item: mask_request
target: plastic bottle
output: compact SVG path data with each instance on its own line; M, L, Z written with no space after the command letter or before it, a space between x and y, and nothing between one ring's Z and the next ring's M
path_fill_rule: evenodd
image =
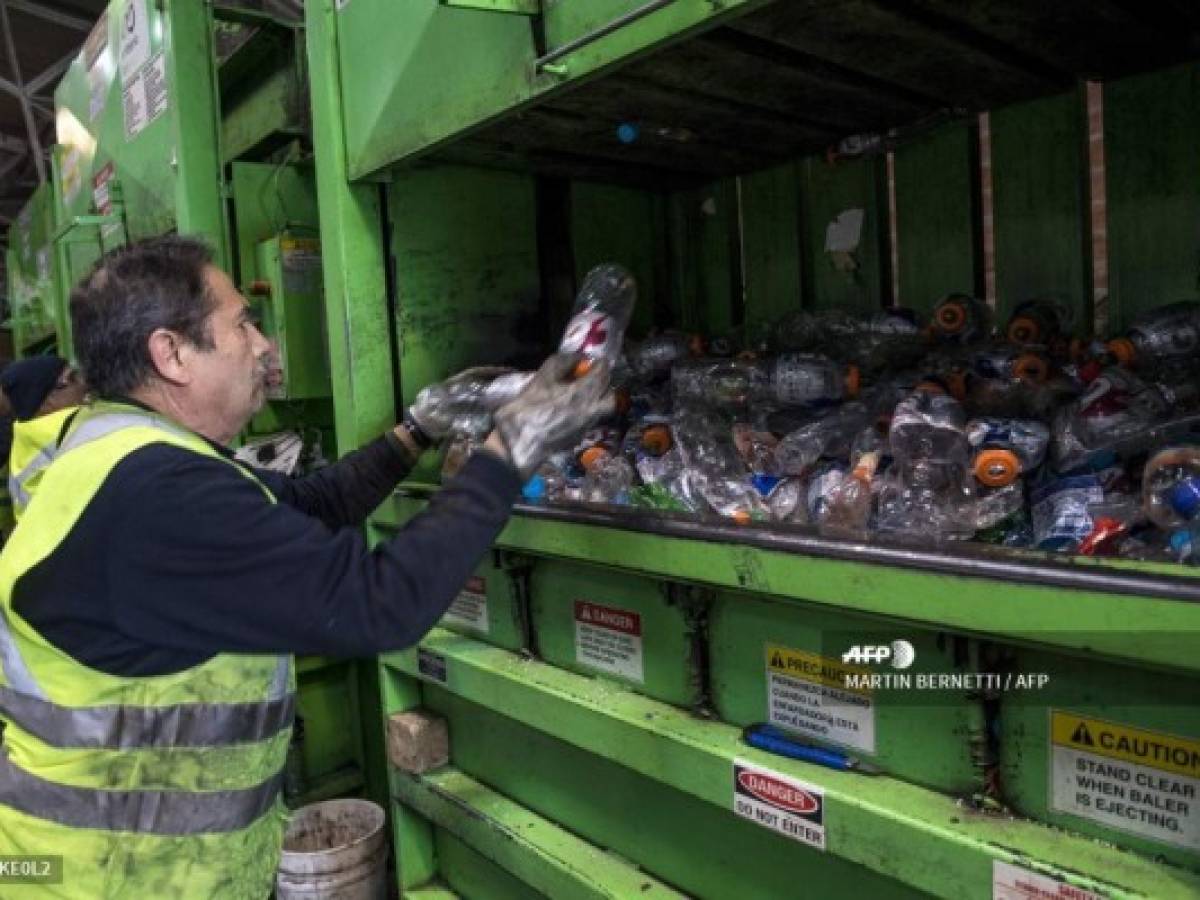
M478 438L486 435L491 429L493 412L514 399L525 387L533 376L531 372L518 372L503 368L478 368L443 382L427 386L418 393L413 405L425 420L432 420L441 430L451 434Z
M862 454L851 471L841 481L829 496L828 504L819 523L821 533L837 536L860 538L867 536L872 507L872 483L881 459L881 453L870 451Z
M983 300L964 294L950 294L941 300L935 308L930 323L931 332L935 338L944 341L952 341L960 343L972 343L986 339L989 335L991 327L991 310Z
M605 460L620 455L624 432L614 424L600 424L586 432L575 450L575 457L586 472Z
M710 410L693 407L685 407L676 411L672 421L673 431L684 467L680 485L686 503L702 508L706 505L718 514L742 523L765 517L766 509L761 499L750 483L750 474L733 444L730 425L724 417Z
M723 359L690 360L676 365L671 370L671 391L676 406L707 404L727 409L739 409L762 403L770 396L771 383L769 369L765 363L757 360Z
M1200 518L1200 446L1167 447L1150 457L1145 466L1143 474L1143 509L1148 519L1162 529L1179 529Z
M771 367L770 377L772 397L779 404L796 406L835 402L854 397L858 394L860 386L859 368L853 365L843 366L826 357L814 354L786 353L778 356Z
M805 506L808 522L815 524L820 522L825 517L832 497L847 474L847 467L841 462L827 461L814 467L807 477L806 481Z
M1200 522L1193 522L1189 526L1175 530L1169 535L1169 546L1172 558L1179 562L1195 565L1200 564Z
M955 540L968 538L977 530L974 491L968 468L968 445L965 432L966 418L961 406L950 395L923 385L898 405L893 415L889 438L894 463L880 490L878 524L879 530L903 537L924 537Z
M1010 317L1006 332L1009 341L1018 346L1038 345L1050 348L1063 346L1070 332L1072 316L1069 308L1065 303L1048 298L1034 298L1019 304Z
M629 493L635 481L633 470L627 461L619 456L609 456L595 463L587 471L581 490L581 499L586 503L627 504L629 500Z
M863 403L846 403L824 416L814 420L786 434L775 448L775 461L780 475L801 476L822 457L829 456L844 459L849 456L851 445L856 436L871 423L871 413Z
M1182 361L1194 367L1200 350L1200 302L1184 301L1160 307L1136 319L1123 337L1108 341L1108 349L1122 365L1139 368L1152 368L1159 365Z
M588 272L576 300L559 348L559 352L580 354L584 357L576 371L576 375L582 375L596 360L605 359L615 364L621 352L625 331L631 319L637 296L636 281L628 271L617 264L607 263L596 266Z
M965 431L972 452L971 469L977 480L986 487L997 488L1014 483L1023 474L1031 472L1043 463L1049 443L1050 435L1049 429L1044 423L1033 420L978 418L967 423Z
M1130 494L1105 489L1106 472L1070 475L1046 480L1031 490L1031 512L1036 546L1041 549L1072 553L1079 552L1082 546L1093 554L1101 551L1102 545L1118 537L1138 519L1140 512L1138 498Z
M629 351L629 365L634 375L639 378L648 379L669 373L674 364L690 356L696 344L696 337L673 331L669 331L650 336Z

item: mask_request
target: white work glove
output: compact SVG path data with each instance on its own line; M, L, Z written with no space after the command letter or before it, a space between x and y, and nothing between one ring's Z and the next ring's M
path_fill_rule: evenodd
M551 453L573 445L596 421L614 412L614 396L609 389L611 365L605 360L599 360L583 375L571 381L572 374L581 358L578 354L557 353L549 357L516 398L496 411L494 418L496 429L509 461L526 482Z

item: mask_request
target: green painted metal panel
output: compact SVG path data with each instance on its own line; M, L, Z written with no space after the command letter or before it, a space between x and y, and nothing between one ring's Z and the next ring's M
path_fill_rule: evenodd
M670 792L658 793L657 785L697 799L721 812L721 839L731 842L743 823L732 814L732 761L739 758L823 790L828 852L820 861L836 873L839 859L860 865L845 885L871 884L872 872L940 897L988 896L994 861L1016 863L1110 897L1188 897L1200 887L1200 875L1157 863L1088 839L1017 818L977 813L953 799L892 778L855 776L750 750L741 741L739 728L696 718L689 713L632 692L612 690L611 685L531 661L440 630L421 642L425 652L439 655L445 662L445 679L426 683L426 704L442 704L431 687L441 687L471 704L464 712L468 741L451 740L454 763L527 806L579 810L570 820L583 835L595 816L619 815L617 822L607 821L605 844L636 860L638 845L627 852L614 843L660 809L676 806ZM688 851L664 847L651 871L687 891L692 877L703 883L723 875L704 869L711 857L680 834L673 845L690 845ZM768 880L811 857L811 851L783 841L784 865L763 865L753 876ZM384 665L417 674L416 650L384 656ZM485 715L499 730L507 719L522 724L513 741L494 740L496 730L479 726ZM682 859L690 869L678 878L663 870L667 859ZM684 820L687 828L701 821L703 807L689 807ZM634 785L619 780L621 768L643 776ZM544 787L559 771L565 779L555 791ZM615 765L589 769L591 757ZM643 842L655 841L654 833L633 832ZM564 754L572 759L560 768L554 759ZM575 791L586 792L586 802L572 799ZM618 795L623 802L610 804L609 795ZM544 741L544 754L534 741Z
M537 649L542 658L565 669L619 681L637 691L678 706L696 706L703 686L696 650L695 626L682 604L670 600L663 584L606 569L541 560L535 562L530 579L531 611Z
M899 689L847 690L841 674L870 675L871 669L841 663L841 656L854 645L890 645L901 637L914 647L916 662L904 672L912 676L963 671L955 662L954 644L946 635L898 622L835 613L808 605L764 601L748 595L720 593L709 616L710 664L713 704L722 719L738 726L770 721L795 733L800 740L845 749L849 754L871 761L895 777L951 793L970 794L983 788L982 773L971 764L971 725L982 718L980 706L965 692L939 694L935 702Z
M44 182L38 186L20 211L8 230L6 259L7 291L15 355L19 358L34 353L54 340L58 317L58 285L53 257L53 237L56 223L55 196L52 183Z
M694 540L577 523L540 521L517 513L497 538L497 546L536 555L570 559L671 580L793 599L854 612L898 618L970 634L1004 637L1023 643L1058 647L1080 654L1141 662L1160 667L1197 672L1200 662L1179 635L1200 632L1200 607L1193 603L974 576L924 571L899 565L820 557L750 547L729 537L723 541ZM1162 573L1191 577L1191 571L1174 565L1080 558L1071 562L1085 570ZM425 507L425 501L399 495L391 506L381 507L380 520L399 524ZM1042 562L1045 554L1013 553L1009 559Z
M457 838L440 828L436 833L436 849L441 875L459 896L482 900L538 900L547 896L534 890L527 884L491 862L485 857Z
M1200 714L1195 702L1200 685L1194 676L1171 675L1119 665L1099 666L1043 652L1019 650L1013 652L1015 670L1047 673L1051 678L1046 688L1033 695L1005 695L1000 709L1002 782L1006 797L1017 810L1050 824L1200 870ZM1058 742L1051 740L1051 710L1063 713ZM1096 720L1123 726L1110 730L1116 739L1108 740ZM1067 788L1056 799L1055 782L1065 779ZM1121 753L1121 737L1129 737L1127 753ZM1085 805L1074 799L1078 793L1090 798ZM1130 728L1149 733L1129 735Z
M1126 326L1139 313L1165 303L1200 295L1200 244L1196 237L1200 211L1200 181L1195 177L1200 164L1200 65L1185 66L1105 84L1104 105L1109 255L1109 320L1114 331Z
M741 239L746 321L752 335L785 314L801 308L801 246L799 178L796 164L789 164L739 177L741 208Z
M722 179L695 189L675 192L669 198L669 235L672 272L673 306L677 313L677 323L688 330L710 335L725 335L739 325L735 308L740 305L741 293L737 187L734 179Z
M311 169L287 163L273 164L245 162L234 162L230 168L230 183L238 256L237 284L244 293L251 282L267 276L258 270L256 258L257 246L262 242L287 232L302 236L318 237L319 233L315 171Z
M576 182L571 185L571 237L578 285L591 267L604 262L619 262L632 272L638 283L638 301L630 328L632 334L644 334L655 322L655 311L669 307L669 290L666 281L666 258L668 252L665 231L665 205L662 195L632 189L585 182Z
M555 736L522 725L491 710L430 688L426 690L431 708L447 716L452 732L452 755L456 766L586 839L608 847L655 877L696 898L775 898L792 895L798 883L812 896L839 897L851 883L867 896L885 898L917 897L923 894L834 857L826 856L736 817L728 810L702 801L637 773L613 760L579 750ZM613 892L602 896L639 896Z
M276 401L309 400L331 396L328 356L328 343L323 312L321 245L315 237L298 237L286 233L260 242L255 256L257 272L267 287L267 297L251 300L264 313L262 322L264 334L276 345L283 376L282 384L271 391L270 398Z
M978 163L974 133L968 124L956 123L938 128L896 148L894 155L894 182L898 243L898 304L928 314L942 297L950 293L975 293L979 270L977 230L978 211L974 202Z
M524 572L500 565L496 558L500 554L494 554L476 568L474 575L463 588L440 623L442 627L475 637L488 643L516 651L524 649L526 644L524 619L527 614L523 605L523 586Z
M342 85L337 72L338 47L332 3L316 2L306 4L308 61L312 88L314 148L318 159L317 176L320 220L328 225L323 247L326 311L338 446L343 454L376 437L395 422L396 406L390 335L393 327L386 305L385 253L380 236L381 211L376 185L350 185L342 127Z
M393 250L397 276L397 329L400 352L403 401L410 403L421 388L471 365L504 364L525 353L538 353L542 349L528 325L537 315L540 297L533 178L524 175L461 167L441 167L404 174L388 186L389 212L393 222Z
M1086 112L1082 92L1072 92L993 111L990 116L996 283L998 320L1003 324L1015 306L1028 299L1047 295L1060 298L1073 312L1076 320L1085 330L1090 329L1090 267Z
M355 666L354 662L315 659L299 661L298 668L297 712L304 721L302 802L310 802L320 796L344 795L360 790L364 782L364 719L358 699Z
M363 178L397 160L424 152L451 138L568 86L574 80L630 60L643 50L744 13L764 0L725 0L718 6L703 0L682 0L562 59L554 74L533 72L536 52L533 29L524 17L425 3L394 4L389 0L354 0L343 7L336 22L343 51L339 58L340 77L345 91L345 134L351 175ZM577 0L545 6L544 25L549 47L557 47L634 6L630 0Z
M887 202L882 159L873 158L831 163L815 156L800 161L801 200L804 251L802 269L806 307L817 310L836 309L852 313L870 314L881 307L885 289ZM849 271L841 268L833 255L825 251L828 225L840 215L855 210L864 211L861 232Z
M596 900L613 897L679 898L680 894L614 854L607 853L454 768L446 768L418 777L393 772L393 789L401 799L517 876L537 892L565 900ZM467 724L462 718L452 723L460 729ZM503 741L506 736L497 732L496 738Z

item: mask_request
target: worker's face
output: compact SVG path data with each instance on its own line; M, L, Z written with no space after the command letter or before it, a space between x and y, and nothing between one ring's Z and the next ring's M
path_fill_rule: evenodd
M207 412L215 419L214 438L227 442L239 433L263 404L271 371L272 346L256 326L245 300L225 273L213 266L207 266L205 274L207 287L215 301L215 308L208 321L214 349L194 354L192 359L194 387Z
M72 366L66 365L60 374L55 386L48 395L39 409L37 415L41 416L83 403L88 392L87 386L78 370Z

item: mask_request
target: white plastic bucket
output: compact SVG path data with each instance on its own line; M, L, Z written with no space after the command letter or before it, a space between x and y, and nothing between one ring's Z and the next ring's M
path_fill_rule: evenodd
M282 900L386 900L386 874L387 844L385 838L385 815L383 809L370 801L355 799L338 799L311 804L300 809L293 816L284 838L282 857L276 879L276 898Z

